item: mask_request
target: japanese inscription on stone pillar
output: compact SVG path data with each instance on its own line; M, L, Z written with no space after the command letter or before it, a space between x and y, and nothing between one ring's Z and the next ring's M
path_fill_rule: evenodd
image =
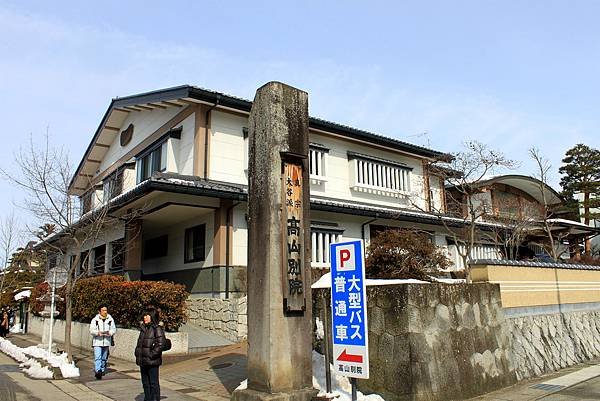
M284 194L283 220L285 229L283 231L284 258L283 269L283 288L284 310L288 312L301 312L305 310L304 280L303 275L304 262L303 253L304 234L303 211L303 196L302 165L283 160L283 188Z

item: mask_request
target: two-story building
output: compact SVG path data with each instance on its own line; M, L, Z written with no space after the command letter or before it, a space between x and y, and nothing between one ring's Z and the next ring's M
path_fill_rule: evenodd
M244 293L247 261L247 233L246 216L248 148L247 122L252 103L247 100L192 86L180 86L112 100L77 168L69 188L71 194L80 198L82 215L107 204L113 216L140 209L139 218L114 225L85 248L82 261L89 260L89 265L79 267L95 273L122 273L133 279L166 279L185 284L194 295L229 297ZM416 227L430 233L433 242L452 251L439 216L429 211L445 210L445 190L443 178L435 174L429 166L439 160L451 160L448 154L325 120L310 117L310 174L312 266L316 269L327 267L329 260L329 243L343 239L364 239L368 242L372 234L383 227ZM68 260L72 260L72 251L67 251ZM488 252L490 258L498 252Z

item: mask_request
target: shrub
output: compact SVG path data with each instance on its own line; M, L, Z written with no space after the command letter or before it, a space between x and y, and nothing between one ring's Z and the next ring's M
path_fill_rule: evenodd
M32 310L33 314L39 316L44 309L45 303L38 300L41 297L46 294L51 295L51 290L47 282L42 282L33 287L31 291L30 301L31 312ZM64 288L57 288L56 293L61 297L62 301L58 301L56 304L56 309L59 313L57 317L61 319L65 319L65 308L64 297L65 293Z
M406 279L410 278L430 281L429 276L450 265L450 261L443 251L431 242L428 234L406 229L390 229L379 233L373 238L367 250L366 267L367 277L372 278Z
M145 307L152 306L160 310L160 317L164 324L167 331L176 331L186 320L186 301L189 295L183 285L161 281L127 281L121 276L102 275L78 280L72 293L73 310L73 320L85 323L89 322L98 312L98 307L102 304L106 304L110 313L120 327L131 328L136 328L142 319L141 315ZM48 283L43 283L32 290L32 309L38 313L43 309L43 305L38 301L33 301L48 291ZM60 317L64 318L64 301L59 304Z

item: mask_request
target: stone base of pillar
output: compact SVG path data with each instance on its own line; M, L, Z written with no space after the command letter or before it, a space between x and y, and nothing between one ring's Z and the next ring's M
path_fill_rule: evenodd
M236 390L232 393L231 401L310 401L318 394L318 390L311 388L305 388L307 389L293 390L286 392L273 394L250 389Z

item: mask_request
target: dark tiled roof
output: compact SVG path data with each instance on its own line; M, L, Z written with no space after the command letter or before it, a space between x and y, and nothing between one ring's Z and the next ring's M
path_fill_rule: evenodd
M547 262L530 261L520 260L505 260L483 259L478 259L470 262L471 265L494 265L509 266L524 267L547 268L555 268L579 270L600 270L600 266L571 263Z

